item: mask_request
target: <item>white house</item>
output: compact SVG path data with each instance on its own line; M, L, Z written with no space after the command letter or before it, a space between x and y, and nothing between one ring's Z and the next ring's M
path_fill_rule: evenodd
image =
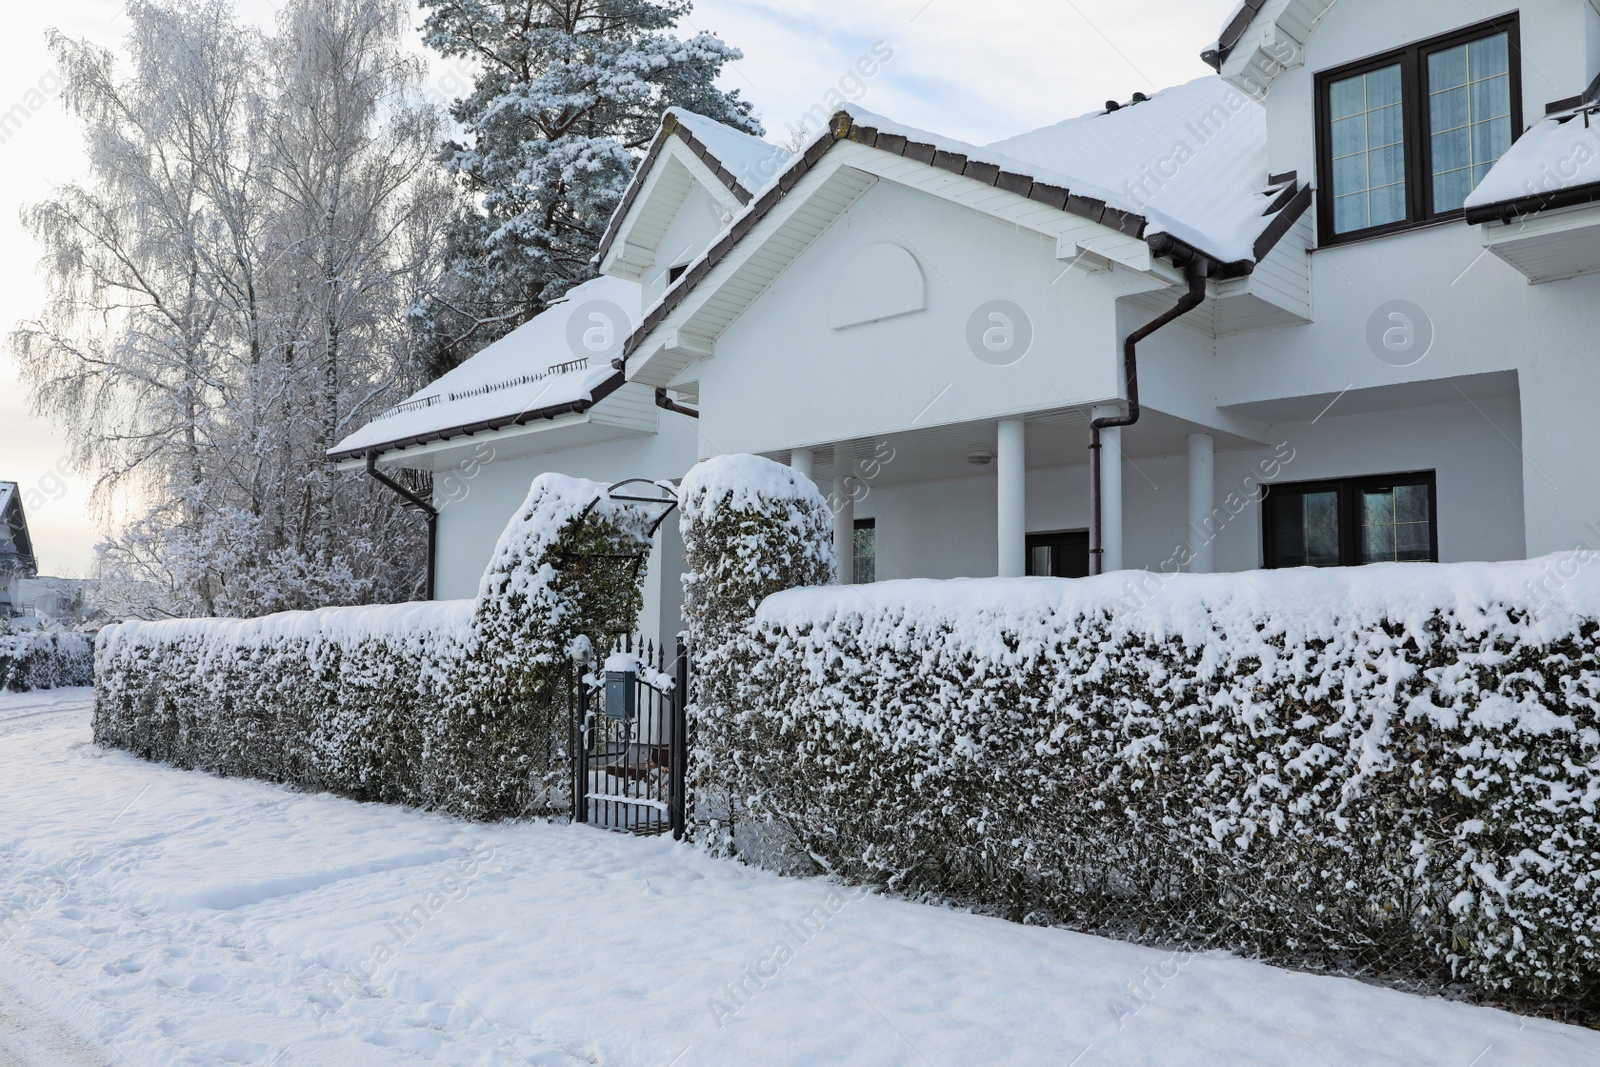
M1204 55L1219 74L980 148L850 108L795 156L696 116L670 113L601 244L600 279L340 445L336 459L437 471L439 596L469 595L501 525L541 469L608 479L678 477L698 456L751 451L793 463L836 494L838 546L862 579L1085 573L1092 569L1230 570L1393 560L1505 560L1588 544L1600 515L1598 361L1591 354L1600 294L1600 0L1534 0L1490 18L1473 2L1245 0ZM667 532L654 565L647 631L675 630L676 548Z

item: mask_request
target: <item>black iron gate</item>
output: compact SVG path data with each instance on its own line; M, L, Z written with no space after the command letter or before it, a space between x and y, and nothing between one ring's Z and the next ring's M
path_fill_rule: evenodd
M669 658L665 648L628 637L619 642L615 650L580 680L573 743L575 752L574 821L626 832L652 834L670 831L676 839L684 835L688 662L684 641L678 640L675 656Z

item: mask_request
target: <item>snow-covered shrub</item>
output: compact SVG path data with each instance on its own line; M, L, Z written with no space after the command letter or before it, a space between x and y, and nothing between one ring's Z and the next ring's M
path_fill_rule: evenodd
M814 484L788 467L751 455L733 455L706 460L691 470L680 485L680 526L685 547L684 612L691 649L690 731L688 778L698 814L711 819L710 831L719 838L737 808L729 784L746 776L732 766L752 748L737 735L742 688L758 654L749 630L757 607L770 594L788 589L829 583L835 578L831 509Z
M1361 569L1208 576L889 582L867 587L783 592L762 603L754 630L760 654L723 699L741 752L719 763L733 791L804 854L848 877L949 900L980 903L1013 916L1160 942L1221 946L1348 971L1383 971L1434 983L1463 978L1487 993L1536 998L1600 995L1600 653L1600 575L1572 556L1510 565L1380 565Z
M646 519L634 506L611 500L599 484L543 474L502 537L476 600L289 612L252 619L207 619L125 623L102 631L96 651L95 740L180 766L310 785L362 799L427 805L483 819L564 808L569 796L561 768L565 757L571 644L581 635L600 646L602 635L631 628L641 600L642 567L617 557L644 548Z
M80 633L35 629L15 629L5 623L0 623L0 691L23 691L92 684L93 678L93 646L90 638Z
M599 484L548 473L537 478L525 503L501 537L481 584L465 654L453 670L438 763L474 785L462 793L472 815L497 816L570 810L569 736L574 692L573 648L606 649L617 636L632 632L642 606L645 559L650 549L650 509L637 503L612 499Z
M470 624L474 603L464 600L377 607L336 608L275 614L254 619L206 619L124 623L101 631L96 650L95 739L99 744L126 749L146 758L223 774L295 782L367 800L436 804L442 800L425 756L429 731Z

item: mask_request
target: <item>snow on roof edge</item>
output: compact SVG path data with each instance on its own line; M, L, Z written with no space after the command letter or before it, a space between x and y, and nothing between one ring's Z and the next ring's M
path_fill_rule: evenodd
M1589 101L1574 107L1550 113L1523 133L1496 162L1463 202L1471 220L1500 208L1528 202L1528 214L1542 209L1536 203L1543 198L1554 202L1563 194L1600 184L1600 106ZM1582 115L1582 125L1572 125Z
M574 353L571 316L587 306L604 317L619 339L630 335L640 322L640 285L603 275L571 289L546 310L393 407L383 411L346 436L327 455L338 461L463 435L505 420L538 418L542 412L576 404L601 402L616 386L606 386L621 375L608 357Z

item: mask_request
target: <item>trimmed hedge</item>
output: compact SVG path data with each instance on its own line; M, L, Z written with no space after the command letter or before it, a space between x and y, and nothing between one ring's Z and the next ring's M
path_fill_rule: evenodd
M648 551L648 516L638 505L609 499L602 484L542 474L500 540L476 600L292 612L252 619L214 619L127 623L102 630L96 650L95 740L185 768L293 782L362 799L438 807L472 818L499 818L566 811L571 799L566 768L574 642L581 638L600 648L608 635L631 628L642 600L643 565L612 557Z
M680 487L680 526L685 546L684 609L692 666L690 686L688 784L695 801L687 815L696 836L720 847L731 847L733 823L740 808L733 784L744 777L740 764L748 748L738 728L743 686L760 652L749 637L749 625L757 607L771 592L834 581L836 567L831 537L832 511L814 484L790 468L753 455L733 455L706 460L691 470Z
M93 644L88 636L73 632L59 632L36 629L11 630L6 624L0 622L0 691L24 691L71 686L87 686L93 683Z
M1221 947L1346 973L1380 973L1438 987L1460 981L1493 996L1594 1004L1600 996L1600 671L1600 580L1570 558L1498 565L1380 565L1354 570L1209 576L1110 575L1100 579L922 582L779 593L762 603L751 635L758 652L725 702L740 755L722 764L732 791L798 854L850 879L1044 922L1158 943Z

